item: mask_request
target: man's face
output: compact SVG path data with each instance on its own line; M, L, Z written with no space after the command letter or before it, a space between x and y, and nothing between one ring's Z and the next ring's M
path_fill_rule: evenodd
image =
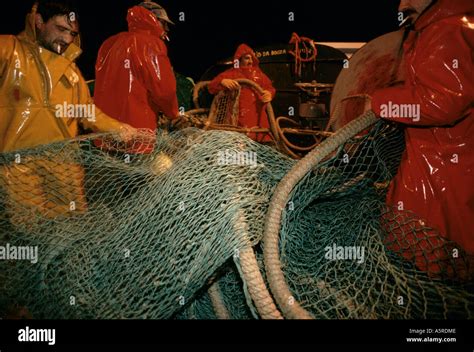
M169 30L169 26L167 22L158 18L157 19L159 24L163 31L163 34L161 35L161 39L168 41L170 41L169 37L168 36Z
M251 67L253 64L253 58L251 54L245 54L247 55L243 55L240 60L240 67Z
M69 46L74 40L74 39L79 33L79 27L74 15L70 15L72 16L62 15L55 16L49 19L47 23L43 23L41 15L37 15L36 19L37 37L39 43L42 47L59 54L64 53Z
M425 9L431 4L433 0L401 0L400 3L399 8L399 12L403 12L405 15L405 17L409 17L411 23L414 23Z

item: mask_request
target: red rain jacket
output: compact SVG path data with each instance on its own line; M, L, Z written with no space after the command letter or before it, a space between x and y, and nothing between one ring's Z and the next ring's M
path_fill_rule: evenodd
M259 62L253 50L245 44L241 44L237 49L234 56L234 60L238 60L243 56L247 54L251 54L253 58L253 67L248 67L232 68L220 74L212 80L208 87L210 93L214 95L225 88L220 84L223 79L248 79L257 83L265 90L267 90L272 94L272 98L274 98L276 91L273 87L271 81L261 70L258 66ZM252 88L242 87L240 95L239 106L239 126L249 128L256 127L265 128L269 128L268 118L265 110L266 104L262 103L259 96ZM271 141L271 137L267 134L261 134L249 133L248 136L253 139L260 142L265 141Z
M109 38L102 45L99 51L96 64L95 103L100 109L116 119L129 124L137 128L146 128L154 130L157 128L156 117L157 113L161 111L169 118L176 118L178 114L178 103L176 93L176 80L169 60L167 56L167 48L161 37L163 30L159 22L151 12L138 6L129 9L127 18L129 31L120 33Z
M387 198L388 204L412 211L429 226L439 231L442 236L458 243L467 253L474 254L474 70L473 66L474 44L474 0L438 0L436 4L420 17L415 24L415 30L411 32L404 44L405 66L405 82L403 86L381 89L373 94L372 108L379 116L405 125L406 150L397 174L391 184ZM420 109L419 119L414 113L408 117L396 112L395 106L401 107L401 104L414 104L415 112L417 105ZM409 239L405 238L405 242L417 243L416 238ZM424 242L418 242L415 246L420 247L427 246ZM424 254L417 251L420 258Z

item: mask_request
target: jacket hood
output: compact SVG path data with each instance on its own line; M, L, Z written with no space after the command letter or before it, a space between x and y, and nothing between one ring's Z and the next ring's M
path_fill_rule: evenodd
M37 6L38 5L34 4L29 14L27 14L25 24L25 30L17 36L22 40L28 42L28 43L38 45L37 40L37 36L35 23L35 19L37 12ZM73 43L71 43L62 56L71 61L73 61L79 57L82 52L81 47L80 49L81 44L80 35L77 35L74 39Z
M140 6L134 6L128 10L127 20L128 24L129 31L137 31L141 30L144 31L148 31L156 35L160 38L164 34L164 30L158 20L152 12Z
M251 65L255 67L258 66L259 62L259 61L256 56L254 51L248 45L244 44L240 44L237 49L234 55L234 60L240 60L241 57L247 54L251 54L253 59L253 65Z
M470 13L474 14L474 0L437 0L435 4L430 7L424 14L422 14L415 24L415 29L420 30L429 25L433 23L444 19L449 17L462 15Z

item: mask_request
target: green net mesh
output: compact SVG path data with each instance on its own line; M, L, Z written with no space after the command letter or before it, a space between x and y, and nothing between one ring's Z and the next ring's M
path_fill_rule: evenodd
M239 134L224 132L204 132L196 129L170 134L159 134L154 152L150 155L133 158L112 141L96 148L89 138L53 144L19 153L22 161L15 163L16 154L3 154L1 213L2 242L15 246L38 246L39 259L37 264L26 261L2 261L2 299L25 305L34 317L101 318L168 318L189 302L210 276L230 258L237 249L257 243L262 233L265 212L274 186L292 163L290 159ZM241 236L236 218L249 220L248 237Z
M9 252L10 260L0 260L0 313L5 316L12 307L25 307L33 318L154 318L209 319L222 318L247 319L258 317L234 253L249 246L259 246L263 233L266 212L275 187L296 162L269 147L258 144L239 133L186 129L170 133L159 130L153 152L146 155L127 154L128 148L148 143L150 136L145 132L130 145L117 142L109 134L72 140L0 155L0 247ZM411 214L389 209L383 203L388 183L396 171L404 144L401 131L381 122L362 137L353 138L304 178L294 190L282 222L280 243L282 267L295 299L316 318L376 318L471 317L473 299L463 279L469 272L467 257L455 244L446 241ZM339 246L364 249L364 260L350 260L337 258ZM38 261L12 259L13 249L38 249ZM265 278L264 259L257 253L260 271ZM450 255L457 249L459 256Z
M243 282L239 272L233 263L229 262L225 265L226 270L218 276L217 281L214 288L206 287L198 294L196 299L188 306L178 313L175 318L180 319L233 319L246 320L258 317L258 313L256 313L250 298L244 293ZM220 304L225 311L224 314L216 314L220 309L215 306ZM220 297L211 298L212 295L219 295ZM216 303L216 298L221 300Z
M471 317L473 306L473 295L469 293L467 286L469 267L469 257L455 244L444 239L412 214L387 207L384 203L387 183L396 173L403 145L397 129L390 125L378 124L368 136L348 142L333 155L305 177L293 191L289 204L284 214L280 235L281 259L286 279L296 300L316 318L348 318L365 319L384 318L399 319Z

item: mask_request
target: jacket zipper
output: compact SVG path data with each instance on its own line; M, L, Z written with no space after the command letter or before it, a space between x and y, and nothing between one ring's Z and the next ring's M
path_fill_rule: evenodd
M45 107L49 108L50 104L49 99L50 92L51 94L50 87L51 82L50 80L47 76L46 71L47 70L46 66L41 59L40 48L37 48L37 49L34 56L38 66L40 73L41 76L43 80L43 103Z

